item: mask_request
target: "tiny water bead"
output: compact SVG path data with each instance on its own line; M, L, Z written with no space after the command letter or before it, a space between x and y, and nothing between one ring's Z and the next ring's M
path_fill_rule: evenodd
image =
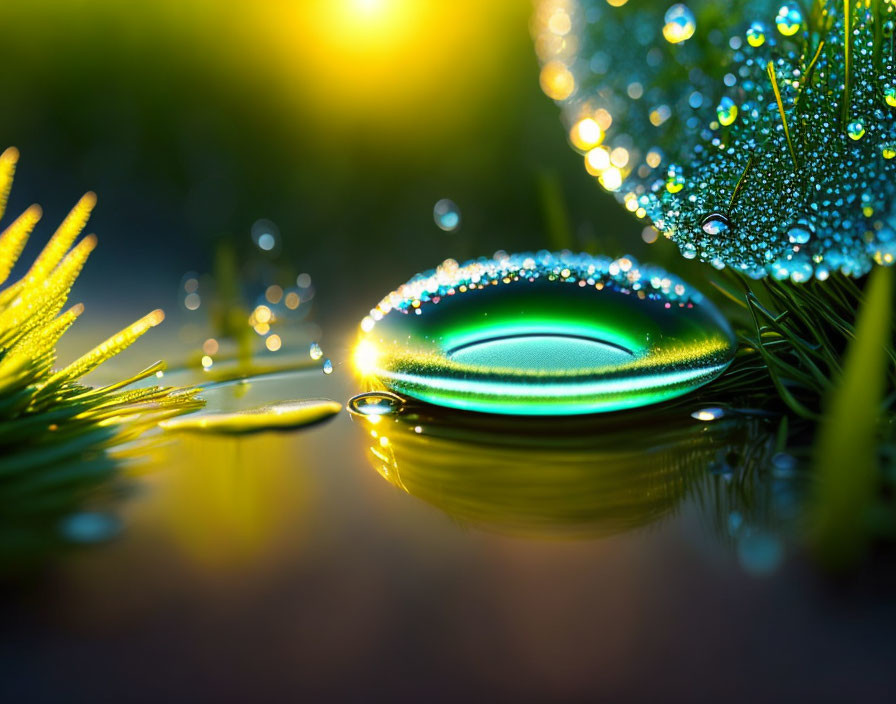
M725 415L725 411L723 408L715 407L708 407L697 410L691 413L691 417L697 420L708 422L720 419Z
M318 360L322 358L323 352L321 346L316 342L312 342L309 349L309 354L312 360Z
M348 410L353 414L372 418L376 418L397 413L404 404L404 399L396 394L379 391L373 391L357 395L350 399L347 405Z
M332 373L334 368L331 360L328 358L324 360L322 368L324 374L328 375Z
M629 256L616 259L581 254L537 252L476 259L462 264L449 259L436 269L420 274L385 297L364 319L353 360L358 371L393 392L439 405L466 410L517 415L570 415L632 408L673 398L701 386L722 373L731 361L735 344L731 329L715 307L692 287L658 267L640 264Z
M441 199L435 205L433 209L433 215L435 223L441 230L448 232L456 230L460 224L460 210L454 202L448 199Z

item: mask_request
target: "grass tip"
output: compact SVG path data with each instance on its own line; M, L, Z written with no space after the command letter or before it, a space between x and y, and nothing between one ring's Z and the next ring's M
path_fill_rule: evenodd
M17 163L19 156L19 150L15 147L8 147L0 156L0 161L11 163Z

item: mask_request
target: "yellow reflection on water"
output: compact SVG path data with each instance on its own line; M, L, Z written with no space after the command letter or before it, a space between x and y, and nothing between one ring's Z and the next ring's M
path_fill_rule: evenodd
M709 427L695 424L687 412L615 414L609 418L543 419L507 419L479 414L444 413L420 408L396 415L355 419L368 437L368 461L389 482L461 521L525 536L586 537L612 535L645 526L673 513L685 497L706 477L706 466L733 446L742 446L753 433L745 424L730 423Z
M201 573L234 570L272 560L282 552L285 544L301 543L301 526L313 500L314 485L296 459L296 435L265 435L235 438L185 434L159 451L157 461L145 478L153 495L151 501L141 503L136 520L150 529L156 539Z

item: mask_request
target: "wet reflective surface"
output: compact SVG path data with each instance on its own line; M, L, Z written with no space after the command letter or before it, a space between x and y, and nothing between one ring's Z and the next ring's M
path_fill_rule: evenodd
M710 399L685 397L672 407L552 421L440 412L421 404L382 406L383 413L339 414L328 422L298 431L240 436L165 434L144 461L121 463L67 503L45 527L55 538L30 551L31 563L4 561L2 657L8 668L1 690L8 701L95 700L102 694L132 701L180 700L281 701L285 698L447 700L470 695L521 699L678 699L698 685L705 698L738 701L792 697L826 699L847 681L852 692L879 700L891 684L894 575L886 554L849 580L827 578L808 561L799 544L799 508L806 481L795 461L776 447L773 421L715 405ZM333 375L315 369L218 387L209 396L213 408L237 409L270 403L273 394L345 401L360 389L338 360ZM12 535L4 521L4 545Z

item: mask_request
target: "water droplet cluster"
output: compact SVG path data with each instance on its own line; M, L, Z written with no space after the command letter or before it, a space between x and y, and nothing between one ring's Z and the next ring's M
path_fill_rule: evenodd
M695 0L676 6L654 0L630 3L601 0L541 0L535 19L535 47L543 66L563 77L563 91L545 91L561 103L573 146L583 153L586 169L631 210L677 243L683 255L721 268L730 267L755 278L767 276L801 282L812 278L825 279L833 270L858 277L875 263L891 265L896 253L896 0L839 2L820 0L804 3L775 0ZM560 36L553 32L551 18L560 13L568 14L571 28Z
M425 306L437 305L441 300L494 286L524 281L533 282L540 279L601 290L609 288L652 300L664 301L667 307L692 307L702 301L702 294L677 277L656 266L639 264L633 257L627 256L616 259L580 253L543 251L509 254L500 251L491 259L483 257L460 264L450 258L435 269L418 274L383 298L361 322L363 332L370 332L378 322L391 312L420 315Z

